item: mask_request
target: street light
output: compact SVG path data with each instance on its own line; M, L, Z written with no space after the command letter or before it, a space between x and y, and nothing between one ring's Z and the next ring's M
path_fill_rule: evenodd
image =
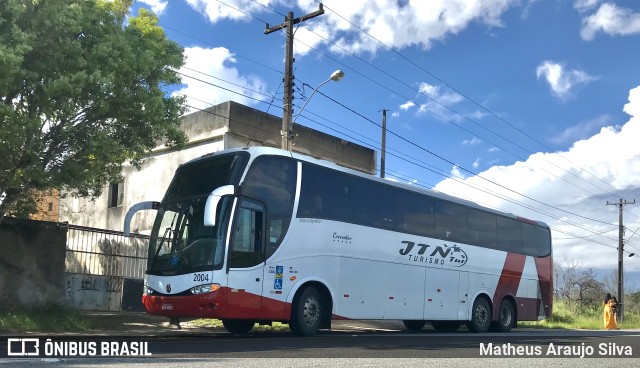
M331 81L335 81L336 82L341 80L344 76L344 72L341 70L335 70L328 79L321 83L314 89L309 97L305 102L300 110L297 114L292 121L291 125L289 128L289 139L290 143L289 145L289 149L291 152L293 144L291 143L293 139L293 135L292 130L293 126L302 112L317 90L322 86L327 83Z

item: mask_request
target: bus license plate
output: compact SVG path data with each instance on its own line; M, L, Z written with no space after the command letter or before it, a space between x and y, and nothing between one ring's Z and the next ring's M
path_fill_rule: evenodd
M161 307L162 310L173 310L173 305L171 304L162 304Z

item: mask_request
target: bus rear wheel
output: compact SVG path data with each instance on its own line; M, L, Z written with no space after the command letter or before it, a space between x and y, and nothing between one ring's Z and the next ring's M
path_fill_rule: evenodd
M478 333L483 333L487 332L491 324L491 309L488 301L483 297L478 297L474 302L471 315L471 320L466 324L470 331Z
M256 322L249 320L222 320L223 325L226 330L233 334L242 335L246 334L251 331Z
M292 309L292 313L290 323L289 323L291 331L296 335L308 337L309 336L313 336L317 334L321 324L323 310L321 298L316 288L311 286L304 289L294 304Z
M498 315L498 319L495 323L494 328L499 332L509 332L514 326L516 321L514 307L512 303L508 300L503 300L500 305Z
M408 330L413 331L420 331L425 326L426 322L427 321L419 320L403 320L403 323Z

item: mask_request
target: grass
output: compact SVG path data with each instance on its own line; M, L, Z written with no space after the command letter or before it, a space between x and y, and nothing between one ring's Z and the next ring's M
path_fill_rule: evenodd
M524 322L518 322L518 327L550 328L553 329L603 329L604 327L602 307L581 307L578 303L562 300L556 300L554 301L552 318L542 321ZM624 322L619 324L619 329L636 329L640 328L640 314L625 311Z
M56 305L53 305L42 308L21 310L16 310L5 312L0 312L0 331L13 332L56 332L79 331L86 331L96 328L95 323L89 319L81 315L80 311Z
M254 332L284 332L289 331L289 325L278 322L273 322L271 326L265 325L258 325L256 324L252 330ZM217 328L224 329L221 321L216 319L208 319L202 318L200 319L196 319L189 322L192 325L196 327L209 328Z

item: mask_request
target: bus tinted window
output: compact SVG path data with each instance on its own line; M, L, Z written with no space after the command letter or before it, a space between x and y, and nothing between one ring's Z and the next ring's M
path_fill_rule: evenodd
M438 200L435 204L435 228L436 232L435 236L441 239L465 243L468 239L467 212L467 208L463 206L449 202Z
M303 165L302 180L303 183L298 210L298 216L302 217L325 218L323 219L350 221L351 209L351 193L348 175L315 165Z
M395 191L391 188L382 184L355 177L352 177L351 185L352 213L352 221L357 224L367 226L390 229L395 229L396 218L395 211Z
M398 190L396 194L397 218L397 227L398 231L424 236L434 236L435 232L434 202L432 198L412 192L402 190Z
M243 183L243 195L253 198L265 203L267 210L266 238L267 242L266 253L267 258L276 250L288 228L293 208L297 175L296 171L297 163L288 157L267 156L257 157L252 164Z
M497 223L496 216L497 215L474 209L468 209L468 229L469 243L476 244L495 249L497 247L496 240Z
M164 197L164 201L171 201L179 198L190 197L200 195L207 195L216 188L228 184L237 184L240 175L244 169L247 161L247 156L243 154L231 154L227 155L215 156L208 158L194 161L179 167Z
M497 249L505 251L519 253L523 253L522 234L522 223L513 219L500 216L497 216Z
M551 247L549 230L546 228L525 223L522 224L523 240L523 249L525 254L541 257L549 255L551 252Z

